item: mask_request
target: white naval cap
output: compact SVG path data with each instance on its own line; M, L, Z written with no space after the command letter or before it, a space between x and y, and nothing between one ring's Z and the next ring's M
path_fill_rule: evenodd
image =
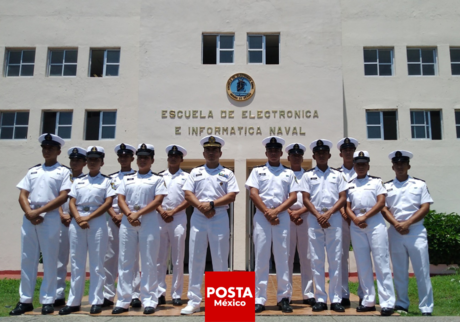
M313 153L317 151L325 150L330 151L333 145L331 141L324 139L317 139L319 140L314 140L310 145L310 149L311 149Z
M179 145L171 144L172 145L168 145L165 150L168 155L177 155L186 156L187 154L187 150L183 147Z
M69 148L67 152L69 157L69 159L77 159L79 158L87 160L86 159L87 155L87 151L83 148L76 146Z
M60 146L60 147L64 146L65 142L62 138L56 135L49 133L45 133L41 135L40 135L38 139L38 140L41 144L41 146L48 145Z
M223 147L225 143L225 141L221 138L217 136L208 135L210 136L208 136L203 137L200 141L200 143L204 148L209 147Z
M413 154L409 151L402 150L398 150L390 153L388 157L393 163L403 161L409 161L413 156Z
M299 143L291 143L285 148L285 152L289 154L287 155L294 154L298 154L303 155L306 150L306 148L303 144Z
M285 141L283 138L276 136L269 136L271 137L266 137L266 138L262 140L262 144L267 148L280 148L280 150L285 143Z
M104 158L105 154L105 151L103 147L99 146L89 146L86 151L87 152L86 154L87 158Z
M362 162L370 162L370 156L368 152L369 151L355 151L353 155L353 162L357 163Z
M136 148L133 146L128 144L120 143L122 144L118 144L114 149L114 152L118 155L124 155L129 154L133 155L136 151Z
M358 148L356 147L360 144L359 143L357 139L351 137L347 137L342 139L337 143L337 148L341 151L342 149L349 148Z
M136 155L148 155L153 157L155 153L154 150L154 145L142 143L138 145L138 148L136 152Z

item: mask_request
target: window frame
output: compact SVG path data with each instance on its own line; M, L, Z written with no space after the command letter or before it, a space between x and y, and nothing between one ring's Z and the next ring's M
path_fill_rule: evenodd
M409 77L433 77L438 76L438 60L437 47L406 47L407 72ZM422 60L422 50L432 50L434 63L423 63ZM408 50L418 50L419 52L419 62L409 62L408 57ZM419 75L410 75L409 70L409 65L417 65L415 64L420 65L420 70L421 74ZM434 75L424 75L423 72L423 65L434 65Z
M7 48L6 51L5 59L4 64L4 77L34 77L35 69L35 62L36 48ZM34 62L32 63L22 63L24 51L33 51L34 53ZM19 64L9 64L10 56L11 52L21 52L21 59ZM21 76L22 69L22 65L33 66L33 72L31 76ZM19 66L19 75L17 76L8 76L8 72L9 68L10 65L15 66Z
M66 77L70 78L78 76L77 75L78 69L78 48L49 48L48 51L48 59L47 76L50 77ZM77 62L75 63L66 63L65 60L65 56L67 51L76 51L77 55ZM59 64L51 62L52 56L52 52L54 51L63 51L63 58L62 63ZM64 67L67 65L75 65L76 67L76 71L75 75L64 75ZM61 65L62 67L60 76L55 75L51 75L51 66L53 66L54 65Z
M266 63L266 41L265 34L247 34L247 64L250 65L265 65ZM256 36L261 36L262 38L262 48L260 49L250 49L249 44L249 37L253 37ZM250 59L249 56L250 51L257 52L261 51L262 53L262 62L260 63L252 63L248 60Z
M452 50L458 50L460 53L460 47L450 47L449 50L450 61L451 67L451 76L457 77L460 76L460 72L459 74L453 74L452 71L452 65L459 65L460 67L460 62L453 62L452 59Z
M394 47L363 47L363 58L364 76L367 77L391 77L395 76L394 61ZM364 59L365 51L368 50L375 50L377 53L377 61L375 62L365 62L365 57ZM390 51L391 61L390 63L380 63L379 60L380 54L380 50L385 50ZM365 65L377 65L377 70L378 74L376 75L366 75ZM391 75L380 75L380 65L390 65L391 69Z
M117 122L118 116L118 111L116 110L85 110L84 140L87 141L108 140L112 140L116 139ZM88 139L86 136L87 129L88 123L88 114L89 112L93 113L98 111L99 115L98 134L98 138L96 139ZM115 123L113 124L103 124L103 113L106 112L110 112L115 113ZM102 138L102 131L103 127L114 127L115 129L113 138Z
M102 48L90 48L89 62L88 77L95 78L115 77L119 77L120 76L121 56L121 48L108 48L104 47ZM92 60L93 50L103 50L104 52L103 67L102 73L102 77L92 77L91 74L92 64ZM117 63L107 63L107 55L108 51L118 51L119 53L119 62ZM106 75L106 70L107 64L111 65L118 66L118 75L114 76L110 75Z
M365 111L366 123L366 138L367 140L376 141L395 141L399 140L400 134L399 136L398 119L398 109L377 109L379 110L366 109ZM384 136L385 131L384 122L384 118L383 113L385 112L395 112L395 117L396 125L395 123L396 131L396 138L395 140L391 139L385 139L385 134ZM379 116L380 122L378 125L374 124L368 124L368 115L369 111L371 113L379 113ZM369 138L368 127L380 127L380 138Z
M235 63L235 33L202 33L201 50L201 65L234 65ZM205 64L203 60L204 60L204 37L206 36L216 36L216 63L214 64ZM225 49L227 48L221 49L220 46L220 37L222 36L232 36L233 38L233 45L232 49ZM222 51L232 51L233 53L233 61L230 63L221 63L220 60L220 52Z
M61 136L60 137L64 140L71 140L72 136L73 118L73 110L57 110L59 111L53 110L43 110L42 115L41 133L45 133L43 129L44 125L44 117L45 113L56 113L55 128L54 133L51 134L59 135L59 128L62 127L66 127L70 128L70 136L69 138L65 138ZM59 122L61 113L71 113L71 122L69 125L65 124L61 125Z
M443 129L443 120L442 109L412 109L410 110L411 138L413 140L422 140L439 141L444 140ZM421 138L416 138L412 137L412 128L415 126L421 126L423 125L419 124L412 123L412 113L414 113L415 112L424 112L424 116L425 124L424 122L425 130L425 134L429 133L429 137ZM433 139L433 135L432 126L433 128L431 117L431 112L439 112L440 132L440 139Z
M3 110L5 111L0 111L0 140L20 140L25 141L27 140L28 130L30 118L30 112L29 110L25 110L21 111L22 110L16 111L8 111ZM2 125L3 119L3 114L5 114L6 113L14 113L14 122L13 126L8 126L10 125L4 126ZM17 113L28 113L28 121L27 125L16 125ZM14 139L16 130L17 127L26 128L27 128L27 131L26 138L18 139ZM11 128L13 128L13 134L11 139L1 139L1 133L4 127Z
M454 119L456 127L455 128L456 130L456 135L457 139L460 139L460 135L457 134L458 133L457 129L460 128L460 110L454 110ZM457 113L459 113L459 116L457 120L457 117Z

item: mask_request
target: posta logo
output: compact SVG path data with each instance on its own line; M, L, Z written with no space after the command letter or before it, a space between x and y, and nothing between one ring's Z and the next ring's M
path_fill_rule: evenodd
M255 321L255 272L205 272L205 322L240 321Z

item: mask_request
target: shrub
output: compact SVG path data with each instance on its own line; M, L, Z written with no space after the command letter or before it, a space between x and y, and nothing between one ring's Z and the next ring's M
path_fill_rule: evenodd
M430 263L435 265L442 264L456 264L460 265L460 216L455 213L448 214L444 213L437 213L432 209L426 217L425 216L424 224L427 230L429 250Z

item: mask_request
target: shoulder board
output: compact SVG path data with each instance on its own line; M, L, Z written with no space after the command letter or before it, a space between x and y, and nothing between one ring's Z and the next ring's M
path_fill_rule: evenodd
M234 171L229 168L224 166L222 167L224 168L232 172Z
M158 173L161 174L167 170L163 170Z
M291 169L291 168L284 165L281 165L286 169Z
M330 168L336 171L342 172L344 170L340 167L338 168L334 168L332 167Z
M36 165L29 168L30 169L40 166L42 165L40 163Z
M80 176L76 178L73 179L80 179L85 178L89 175L87 174L85 174Z
M206 164L201 164L203 165L200 165L194 168L194 169L202 167L206 166L204 165Z
M425 182L425 180L414 177L412 177L413 179L418 180L424 182Z
M385 183L385 184L393 182L393 178L392 180L390 180L386 182Z
M70 170L71 170L69 167L61 164L61 166Z
M138 172L134 172L132 173L126 174L123 176L131 176L136 174Z
M108 175L111 176L115 175L119 173L119 171L117 171Z
M381 177L374 176L368 175L369 178L376 179L381 179Z
M254 167L254 168L258 168L265 167L265 164L261 165L259 165Z
M152 171L152 174L158 176L162 177L163 176L158 173Z
M356 179L354 178L349 181L347 182L350 183L351 183Z
M314 170L316 168L312 168L308 170L306 170L306 172L310 172Z
M112 178L107 175L101 173L102 176L106 178L110 178L110 179Z

